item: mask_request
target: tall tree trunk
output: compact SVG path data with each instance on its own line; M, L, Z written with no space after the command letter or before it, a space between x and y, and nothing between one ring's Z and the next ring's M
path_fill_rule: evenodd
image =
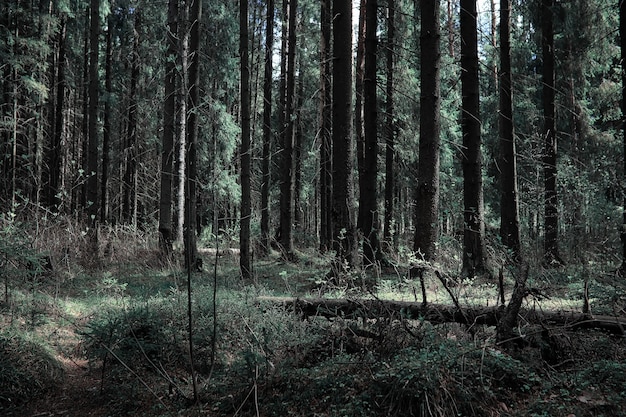
M330 48L331 32L331 0L321 0L321 11L320 70L320 251L324 252L331 247L333 230L331 212L332 214L332 138L331 134L332 114L331 91L332 87L331 78L331 52Z
M241 128L240 167L241 199L240 236L240 272L243 279L247 280L251 278L250 251L250 228L251 206L251 181L250 177L251 173L250 136L250 82L248 18L248 0L240 0L240 21L239 42L240 64L240 96Z
M89 103L88 122L88 148L87 163L88 167L87 172L88 177L87 182L87 213L89 217L89 222L93 229L98 219L98 150L99 144L97 127L98 115L98 106L99 98L98 94L99 84L98 70L99 40L100 27L99 22L99 8L100 0L91 0L90 5L90 10L91 14L90 19L89 85L88 90Z
M365 62L366 11L367 0L359 0L359 15L356 45L357 45L356 54L355 87L355 104L354 129L356 144L357 165L359 192L359 197L365 186L365 178L364 174L365 166L365 149L364 104L363 100L364 92ZM357 221L357 229L362 229L364 218L364 207L360 203L360 196L359 203Z
M272 107L272 90L273 74L272 55L274 39L274 24L275 4L274 0L268 0L267 7L265 38L265 60L264 65L263 106L263 133L262 166L261 203L261 249L264 255L268 254L270 250L270 218L269 195L269 187L271 179L270 168L272 131L271 125Z
M463 170L464 200L464 235L462 276L473 276L477 273L481 273L484 269L484 212L482 174L481 131L479 88L479 68L477 34L477 19L476 0L461 0L460 7L461 55L462 113L462 123L463 145L461 158Z
M543 87L544 147L543 163L544 169L544 262L548 265L562 265L563 262L559 254L558 241L559 216L556 184L557 180L557 142L555 116L555 80L553 14L553 0L542 0L541 10L542 24Z
M421 31L420 36L421 62L420 132L417 189L416 198L414 250L427 261L435 261L438 235L439 183L439 175L440 159L439 154L440 142L440 37L439 16L440 4L439 0L435 0L421 3Z
M624 170L624 174L626 177L626 63L626 0L619 0L619 25L620 47L622 62L622 139L624 143L624 153L623 158ZM620 233L620 237L622 241L622 261L621 272L622 276L626 276L626 193L624 196L624 203L622 211L622 229Z
M89 165L88 161L89 145L89 91L90 83L89 79L90 75L90 46L91 8L86 6L85 13L85 26L83 50L84 56L82 78L82 98L83 102L82 110L81 131L82 135L81 148L81 163L82 173L77 178L80 185L79 207L83 209L87 209L87 178L82 178L82 175L89 176Z
M58 211L61 201L60 194L62 163L62 150L61 146L63 133L64 120L63 115L66 87L65 69L66 61L66 18L61 16L58 38L58 59L56 79L56 98L52 139L50 149L49 166L48 203L53 210Z
M361 187L359 197L359 206L362 217L363 249L363 260L365 265L370 265L380 260L381 256L379 241L379 227L377 183L378 171L377 161L378 157L378 119L376 81L377 71L377 31L378 27L377 8L377 0L366 0L365 11L365 65L363 89L364 107L364 154Z
M159 246L163 254L167 257L171 256L173 239L172 220L172 202L174 147L174 139L176 135L176 80L177 72L176 68L178 21L178 0L168 0L168 22L166 40L166 58L164 87L165 91L164 104L164 123L162 140L160 193L159 208Z
M303 59L299 58L299 73L296 97L297 95L295 110L294 153L294 226L296 230L302 232L302 217L303 211L301 198L302 192L302 146L304 133L303 131L302 110L304 99Z
M109 19L106 37L105 66L105 83L106 99L104 103L103 143L102 164L102 174L100 186L100 221L104 223L108 217L108 178L110 161L111 123L111 118L112 82L112 33L114 25L112 14L107 18Z
M351 214L354 208L353 181L352 182L353 154L352 120L352 0L334 0L333 5L333 84L332 88L333 96L333 127L332 131L333 151L333 208L332 212L333 228L333 246L336 252L335 267L334 273L341 273L345 265L354 266L357 261L356 256L357 245L356 238L356 232Z
M502 242L511 252L512 260L518 263L522 261L521 252L519 222L519 214L516 153L512 100L511 47L510 42L511 0L500 0L500 58L499 83L499 138L500 156L499 160L500 174L500 235Z
M385 152L385 189L384 238L389 244L392 237L394 206L395 172L394 168L395 150L394 97L394 65L395 43L395 0L388 0L387 11L387 38L386 61L386 98L385 105L386 119Z
M188 112L186 132L187 133L186 144L187 148L186 157L185 206L185 223L184 227L185 241L186 266L188 270L199 269L200 265L198 261L196 234L196 227L197 221L196 217L197 189L197 143L199 127L199 91L200 73L199 69L200 59L200 45L202 4L202 0L192 0L190 19L190 40L189 51L191 59L189 66L189 91L187 108Z
M177 62L180 68L180 72L177 89L177 110L176 114L177 132L176 131L178 141L177 148L177 218L176 239L179 244L184 244L184 232L186 187L187 133L187 102L188 80L189 33L188 29L189 13L189 3L185 1L179 11L180 21L178 33L178 47L179 49ZM217 233L217 226L214 225L215 233Z
M141 24L141 13L136 8L135 13L133 37L133 52L131 64L131 73L129 99L128 116L127 145L125 151L126 162L123 180L124 193L123 208L123 217L125 222L130 223L136 226L137 218L137 207L136 203L137 189L137 111L138 104L137 95L137 88L140 69L139 66L139 32Z
M293 156L294 146L294 121L292 116L294 112L295 82L296 19L297 0L289 0L288 7L288 32L286 86L285 105L285 127L282 138L282 163L280 199L280 242L283 253L287 258L291 258L294 253L292 228L293 218L294 164Z

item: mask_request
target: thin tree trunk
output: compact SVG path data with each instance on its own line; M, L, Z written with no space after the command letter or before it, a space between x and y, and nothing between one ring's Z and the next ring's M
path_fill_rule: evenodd
M463 145L461 158L463 170L464 200L464 228L463 267L462 276L473 276L477 273L481 273L484 269L484 210L482 176L481 131L479 84L479 68L477 34L477 19L476 0L461 0L460 13L461 47L462 120Z
M106 98L104 104L103 142L102 167L102 174L100 186L100 221L103 223L107 221L108 215L108 178L110 161L110 157L111 119L112 82L112 40L113 20L112 15L109 15L109 19L106 37L105 66L105 84Z
M83 88L82 95L83 103L82 110L81 131L82 135L81 150L81 163L82 173L78 177L80 191L79 206L82 209L87 209L87 178L83 178L82 175L89 176L89 170L88 154L89 146L89 88L90 84L89 80L90 72L90 41L91 11L90 7L86 7L85 12L85 26L83 50L84 56L82 79L82 84Z
M331 133L332 115L331 92L332 87L331 80L331 52L330 48L331 30L331 13L330 0L321 0L321 11L320 70L320 251L324 252L331 247L333 229L331 216L332 210L332 138Z
M177 90L177 136L178 140L177 153L177 210L177 235L176 240L181 244L185 243L184 233L186 186L187 134L187 105L188 75L189 34L188 30L189 10L189 3L185 1L180 10L180 22L178 34L179 62L180 69L179 84ZM215 224L213 229L217 229ZM217 230L213 231L217 234Z
M519 222L519 214L516 153L512 100L512 83L510 45L511 0L500 0L500 61L499 82L499 134L500 156L499 160L501 193L500 198L500 235L502 242L511 252L512 260L516 262L521 262L521 252Z
M365 265L370 265L382 259L379 242L379 225L377 184L378 170L378 118L376 85L377 67L377 37L378 23L377 11L378 5L376 0L366 0L365 25L365 66L363 91L364 97L364 164L361 174L363 178L361 185L363 187L360 191L360 204L363 220L362 228L363 236L363 260Z
M303 63L302 59L299 59L299 64L298 90L296 94L297 97L295 109L296 114L295 119L294 146L294 222L294 228L301 232L302 230L302 217L303 211L301 198L302 190L302 145L304 133L303 131L302 110L304 100L303 96L304 94Z
M366 8L367 0L359 0L359 16L356 46L357 44L356 55L355 86L355 105L354 128L356 143L357 167L358 175L359 203L357 221L357 229L362 229L363 225L365 208L361 201L361 194L365 192L365 138L364 115L365 108L363 100L364 92L365 64L365 47L366 25Z
M240 272L243 279L247 280L251 278L250 245L251 190L250 169L251 171L250 138L250 83L248 18L248 0L240 0L240 23L239 42L240 64L240 76L241 136L240 159L241 165L240 169L241 197L240 240Z
M91 0L90 9L91 14L90 19L89 85L88 92L89 101L88 140L88 151L87 160L88 166L87 173L88 177L87 182L87 211L89 218L89 222L93 229L98 219L98 150L99 144L97 127L98 115L98 104L99 100L98 91L99 86L98 67L99 45L99 35L100 31L99 22L99 0ZM96 235L94 231L94 242L96 242Z
M624 143L624 153L623 158L624 170L624 174L626 177L626 68L623 63L626 63L626 0L619 0L619 25L620 47L622 62L622 139ZM622 214L622 229L620 235L622 242L622 263L621 270L622 276L626 276L626 195L625 193Z
M288 7L288 34L287 57L286 87L285 104L285 120L286 127L283 133L282 162L282 171L280 199L280 242L283 253L287 258L291 258L294 253L292 228L293 216L294 172L294 161L293 157L294 145L294 121L292 116L294 112L295 82L296 23L297 0L289 0Z
M333 226L333 245L336 255L333 273L342 273L345 266L354 267L357 261L357 252L356 232L351 214L354 209L353 183L352 179L353 157L352 116L352 0L335 0L333 4L333 90L333 127L332 131L333 151L333 208L332 212Z
M261 249L264 255L268 254L270 250L270 218L269 195L269 187L271 179L270 168L272 131L271 126L272 104L272 84L273 80L272 75L273 70L272 59L272 54L274 39L274 24L275 4L274 0L268 0L267 7L265 49L263 100L264 105L263 112L263 134L262 167L261 202Z
M166 58L164 88L165 86L164 113L164 124L162 140L161 161L161 172L159 214L159 246L163 254L167 257L171 256L173 239L172 220L172 201L174 146L174 139L176 135L176 126L175 122L176 114L176 66L178 22L178 0L168 0L168 21L166 41Z
M415 216L415 229L414 250L427 261L435 261L438 235L439 186L440 112L440 51L439 0L435 0L421 3L421 32L420 36L421 60L420 133L417 189Z
M141 22L141 13L136 9L135 14L133 40L133 52L131 64L131 73L128 114L127 146L125 151L126 161L123 182L124 189L123 212L123 218L127 223L131 223L136 226L137 216L136 198L137 190L137 109L137 88L140 68L139 67L139 33Z
M66 17L61 17L58 39L58 44L59 48L58 57L56 90L56 99L54 117L54 126L51 145L49 150L50 154L48 202L53 209L58 212L61 201L60 195L61 189L62 153L61 145L62 141L64 121L63 114L65 98L66 84L65 70L66 60Z
M386 100L385 104L386 118L385 153L385 203L384 226L384 240L391 244L393 226L395 177L394 179L395 139L394 106L394 65L395 43L395 0L388 0L387 13L387 39L386 62Z
M555 75L553 19L553 0L542 0L542 45L543 67L543 99L544 127L543 131L544 139L544 153L543 158L544 176L544 262L548 265L562 265L563 262L559 254L558 243L559 215L556 185L557 181L557 142L555 116Z
M184 227L185 239L186 268L190 271L201 267L198 261L196 234L196 227L197 221L196 217L197 189L197 142L199 127L199 91L200 73L199 69L200 59L200 39L201 31L200 24L201 20L202 0L193 0L191 4L190 26L190 41L189 50L191 58L189 66L189 89L187 109L188 113L186 131L187 135L186 142L187 149L186 156L186 171L187 175L185 183L185 223Z

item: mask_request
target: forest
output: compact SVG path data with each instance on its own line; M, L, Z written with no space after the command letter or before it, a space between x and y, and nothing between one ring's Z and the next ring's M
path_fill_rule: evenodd
M10 416L537 416L626 416L626 53L626 5L624 0L50 0L8 0L0 2L0 373L0 414Z

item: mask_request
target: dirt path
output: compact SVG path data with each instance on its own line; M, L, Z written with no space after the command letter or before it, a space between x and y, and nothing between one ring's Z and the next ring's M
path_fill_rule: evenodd
M65 378L63 384L55 391L33 401L21 415L35 417L62 416L67 417L82 416L99 417L107 414L107 406L103 404L99 394L100 386L100 379L94 373L89 371L87 359L75 360L61 357L59 359L65 368ZM21 414L13 414L17 416Z

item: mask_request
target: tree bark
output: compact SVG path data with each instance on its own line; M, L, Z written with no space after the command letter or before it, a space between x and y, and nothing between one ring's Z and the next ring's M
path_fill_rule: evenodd
M320 14L321 12L320 69L320 251L324 252L331 247L333 229L331 216L332 210L332 138L331 134L332 118L332 108L331 95L332 89L331 76L331 52L330 48L331 32L331 15L330 0L321 0Z
M356 48L355 91L355 104L354 131L356 146L358 180L359 200L358 212L356 225L357 229L362 230L364 218L364 211L365 207L361 204L361 193L364 193L365 185L365 138L364 115L365 110L364 103L365 56L365 48L366 16L367 0L359 0L359 9Z
M189 68L189 89L187 109L188 113L186 131L187 135L186 142L187 147L186 158L185 205L185 223L184 227L185 239L186 269L191 270L201 268L198 260L196 236L197 172L197 148L199 109L199 90L200 74L199 70L200 54L200 45L202 6L202 0L193 0L191 5L190 22L190 41L189 50L191 58Z
M88 109L88 144L87 167L86 175L88 175L86 192L87 200L87 213L89 217L89 222L92 227L95 227L98 217L98 151L99 143L97 127L99 98L98 92L99 86L98 68L100 21L99 20L99 0L91 0L90 5L90 28L89 77L88 96L89 100Z
M305 317L317 316L330 318L339 317L349 319L392 317L427 321L434 324L439 324L455 322L472 326L477 325L498 326L506 311L498 306L490 307L460 306L439 304L390 300L354 299L297 298L289 297L258 297L258 302L268 302L284 306ZM625 335L626 319L620 317L604 316L593 316L573 311L555 311L524 308L519 307L518 314L526 323L539 324L547 326L563 326L573 330L584 329L601 329L617 335Z
M472 276L483 271L485 267L484 260L484 211L482 173L481 135L480 101L479 90L479 68L477 34L477 19L476 0L461 0L460 9L461 53L462 124L463 144L461 157L463 170L464 208L464 235L462 276Z
M516 150L513 111L511 61L510 29L511 15L511 0L500 0L500 54L499 87L499 149L500 187L500 235L502 242L511 252L511 257L514 262L518 263L522 261L520 240Z
M622 101L621 105L622 117L622 121L621 126L623 138L623 157L624 175L626 175L626 1L622 0L619 0L619 15L620 25L619 29L620 37L620 45L622 68L621 76L622 86ZM622 264L620 269L622 276L626 276L626 193L624 193L624 202L622 212L622 226L620 234L622 245Z
M284 116L285 127L282 137L282 163L280 195L280 243L283 255L289 259L293 256L294 252L293 241L293 205L294 183L294 161L293 157L294 147L294 118L292 117L294 112L295 82L296 22L296 18L297 0L289 0L288 7L288 29L286 82Z
M239 38L240 68L240 96L241 128L240 166L241 200L240 229L240 272L243 279L247 280L251 278L250 249L250 228L251 206L251 187L250 172L251 168L250 141L250 81L248 19L248 0L240 0L240 27Z
M392 236L394 208L394 198L395 180L394 176L395 142L394 103L394 65L395 43L395 0L388 0L387 11L387 38L386 61L386 99L385 103L386 121L385 144L385 198L384 207L385 211L384 216L384 240L390 243Z
M353 157L352 116L352 0L334 0L333 5L333 84L332 88L333 102L332 114L333 118L332 140L333 144L333 208L332 212L333 230L333 245L336 255L332 273L339 274L344 271L345 266L355 267L357 246L354 222L351 214L354 209L353 183L352 179Z
M105 66L105 83L106 99L104 105L103 142L102 147L103 151L102 156L102 174L100 186L100 221L104 223L108 219L108 178L110 161L111 125L111 103L113 91L112 90L112 39L113 35L112 32L114 25L112 15L109 15L109 19L106 37Z
M543 89L544 145L543 165L544 169L544 260L546 265L558 266L564 264L559 254L558 241L559 217L556 185L557 181L557 142L555 116L555 81L554 46L553 17L553 0L542 0L541 8L542 24Z
M165 86L164 116L161 157L161 171L159 213L159 245L162 253L169 257L172 252L172 245L174 237L172 227L172 199L173 181L174 141L176 134L176 82L177 72L176 68L178 23L178 0L168 0L168 22L166 40Z
M268 0L267 5L267 11L265 37L264 83L263 90L264 103L263 112L263 132L262 165L261 204L261 249L264 255L268 254L270 250L270 218L269 195L269 186L271 179L270 168L272 131L271 126L272 102L272 90L273 76L272 54L274 39L274 24L275 4L274 0Z
M440 155L439 157L440 141L440 38L439 13L440 5L439 0L435 0L421 3L421 32L420 36L421 60L420 130L419 151L415 214L415 228L414 249L416 253L427 261L434 261L436 257L436 244L438 237L439 179Z
M377 11L378 7L377 0L366 0L365 11L365 67L363 87L364 103L364 155L361 186L359 196L360 201L359 205L362 218L363 248L363 265L372 265L382 259L379 241L379 225L377 184L378 176L378 121L377 98L377 47L378 41L377 37L378 23Z

